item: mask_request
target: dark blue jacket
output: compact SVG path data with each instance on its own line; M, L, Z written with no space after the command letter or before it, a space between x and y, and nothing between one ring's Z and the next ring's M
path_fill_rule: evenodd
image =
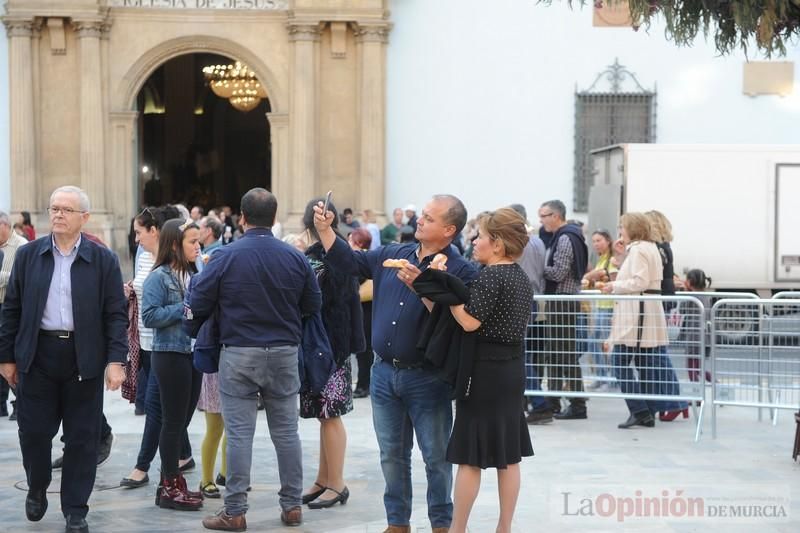
M419 297L397 278L397 269L382 267L384 259L405 259L423 271L427 269L435 254L421 258L417 257L418 243L389 245L367 252L353 251L346 242L338 238L326 255L326 262L345 273L373 280L372 347L381 358L389 361L396 359L406 364L415 364L423 361L423 352L417 348L417 343L430 314ZM448 246L440 252L448 256L447 271L467 284L478 275L476 267L461 256L454 246Z
M300 344L302 328L301 316L312 314L321 309L321 296L317 281L310 265L304 255L289 245L273 237L271 230L264 228L248 229L244 236L218 251L199 276L190 296L190 307L194 317L201 321L219 309L220 343L227 346L256 347L296 346Z
M103 375L106 365L111 362L124 363L128 354L127 335L127 301L124 295L120 268L116 254L84 237L78 249L76 258L70 270L73 297L72 303L75 331L75 346L80 379L90 379ZM0 319L0 363L17 363L17 370L22 373L28 373L36 353L40 327L54 268L51 234L49 234L18 249L11 275Z

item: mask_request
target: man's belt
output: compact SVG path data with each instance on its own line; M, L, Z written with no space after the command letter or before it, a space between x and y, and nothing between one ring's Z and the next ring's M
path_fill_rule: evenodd
M415 363L405 363L397 359L393 358L387 358L381 357L381 360L385 363L390 365L397 369L420 369L424 367L424 362L420 361Z
M62 339L70 339L74 337L74 332L70 331L62 330L48 330L40 329L39 334L44 336L55 337Z

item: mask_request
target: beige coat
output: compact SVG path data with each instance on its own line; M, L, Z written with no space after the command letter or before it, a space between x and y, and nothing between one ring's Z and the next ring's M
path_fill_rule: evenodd
M653 242L635 241L629 245L627 255L613 284L613 293L618 295L639 294L646 290L660 290L663 276L663 268L660 253ZM614 310L609 345L620 344L631 347L636 347L639 318L639 301L635 300L614 301ZM668 344L666 323L662 303L658 301L644 301L644 317L640 347L651 348Z

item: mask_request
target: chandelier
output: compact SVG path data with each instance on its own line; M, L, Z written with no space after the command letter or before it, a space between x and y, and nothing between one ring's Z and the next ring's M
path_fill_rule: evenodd
M221 65L211 65L203 68L204 75L212 91L219 97L228 99L229 103L236 109L243 112L247 112L257 107L262 99L268 97L266 92L254 73L248 66L236 60L235 64Z

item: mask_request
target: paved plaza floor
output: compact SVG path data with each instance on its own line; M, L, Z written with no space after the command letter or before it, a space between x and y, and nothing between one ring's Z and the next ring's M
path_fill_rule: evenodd
M561 531L747 531L795 533L800 530L800 465L790 458L795 424L790 412L780 412L777 427L766 420L759 422L755 410L726 407L718 410L718 439L711 440L710 412L706 411L703 438L694 443L694 418L658 424L655 429L620 430L615 427L628 415L622 400L594 399L589 402L589 419L530 427L536 455L522 462L522 487L514 523L514 532ZM304 510L304 524L298 528L281 527L277 497L277 469L263 413L259 419L255 444L250 510L247 516L249 531L352 533L381 532L385 526L382 496L384 486L373 431L369 399L355 400L355 410L344 418L348 433L346 478L351 494L348 504L325 510ZM221 507L221 500L208 500L200 513L162 510L153 505L158 458L152 468L150 486L132 490L118 488L119 480L132 470L145 417L134 417L133 408L116 393L106 393L106 412L116 437L110 461L99 469L88 518L92 532L204 532L199 520ZM58 498L59 476L55 474L49 495L50 509L41 523L28 523L24 514L25 486L15 423L0 418L0 532L31 532L64 531ZM471 518L470 532L494 532L498 511L495 471L488 470ZM414 452L412 532L431 531L426 515L425 467L416 448ZM318 422L304 419L300 424L306 485L313 481L318 453ZM204 418L199 412L189 430L199 468L186 476L192 486L199 484L200 445L204 429Z

